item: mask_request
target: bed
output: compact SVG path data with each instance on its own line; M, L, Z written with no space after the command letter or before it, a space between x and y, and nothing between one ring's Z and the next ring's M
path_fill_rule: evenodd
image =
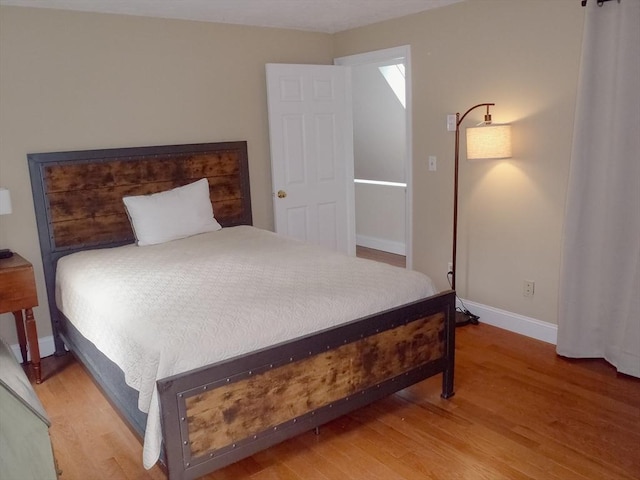
M381 275L364 290L364 303L349 294L350 279L340 287L340 268L355 272L364 261L326 252L322 256L327 274L337 274L324 282L306 284L303 270L289 279L295 286L304 282L309 293L335 283L323 300L302 291L294 302L270 291L261 293L265 309L277 320L293 314L296 321L281 322L296 327L284 335L263 339L235 324L216 323L215 331L231 348L222 357L206 354L195 362L189 338L200 338L211 325L194 326L192 310L227 311L220 319L237 314L233 322L262 315L261 309L245 307L244 298L259 290L254 269L261 260L272 260L259 268L262 275L271 279L269 269L298 254L281 254L279 243L300 253L312 247L252 227L246 142L219 143L29 154L28 159L56 352L63 355L67 347L82 362L123 417L145 442L145 466L160 456L171 479L194 479L436 374L442 374L442 397L453 396L455 329L454 292L409 291L421 281L418 274L380 265L368 265ZM151 388L131 380L131 370L120 364L109 345L100 345L105 334L88 331L81 320L101 318L99 323L118 322L119 316L104 309L79 315L67 306L73 302L70 285L56 290L56 270L78 263L75 273L91 270L79 261L84 258L102 257L103 266L115 265L125 253L136 256L120 263L132 265L143 251L156 258L175 259L189 252L246 243L248 247L240 259L226 247L215 254L227 260L229 267L246 273L242 278L220 272L216 292L230 292L209 305L209 297L169 296L188 322L183 329L192 335L178 341L170 319L157 312L144 321L156 321L158 338L134 332L123 334L123 338L151 344L182 345L175 349L142 350L134 364L153 371ZM121 198L154 193L185 185L202 178L207 178L211 203L221 230L151 247L138 247ZM390 308L375 301L387 295L375 291L376 286L391 291L390 284L406 281ZM205 268L200 260L189 265L172 261L172 269L212 271L220 262ZM330 319L341 295L346 313L339 321ZM301 329L309 316L320 322ZM110 288L100 284L95 289L104 292ZM301 301L307 310L292 308ZM207 343L204 352L218 351ZM350 309L361 302L364 310ZM314 263L314 273L324 268ZM368 271L360 277L374 279Z

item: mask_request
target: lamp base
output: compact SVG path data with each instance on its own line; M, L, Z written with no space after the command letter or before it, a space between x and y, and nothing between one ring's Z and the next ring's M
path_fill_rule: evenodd
M13 256L13 252L11 250L7 249L0 249L0 259L2 259L9 258Z
M477 325L479 322L479 316L473 314L467 310L463 311L456 310L455 317L456 327L460 327L465 326L470 324Z

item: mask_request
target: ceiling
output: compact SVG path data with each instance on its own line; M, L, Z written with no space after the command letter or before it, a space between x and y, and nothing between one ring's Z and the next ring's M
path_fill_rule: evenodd
M182 19L257 26L272 27L331 33L337 32L456 3L464 0L0 0L0 5L6 5L80 11Z

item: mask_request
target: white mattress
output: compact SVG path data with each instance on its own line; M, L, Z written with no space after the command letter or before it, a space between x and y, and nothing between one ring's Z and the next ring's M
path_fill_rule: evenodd
M252 227L240 226L203 234L159 245L140 247L133 245L116 248L80 252L61 258L57 264L56 299L59 308L78 330L122 370L127 384L139 391L138 408L148 414L144 443L143 463L147 469L157 462L161 447L161 432L156 380L261 348L432 295L436 293L431 280L422 274L380 263L349 257Z

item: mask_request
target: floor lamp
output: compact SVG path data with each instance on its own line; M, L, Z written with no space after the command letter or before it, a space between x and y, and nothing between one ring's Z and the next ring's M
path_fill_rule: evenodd
M454 196L453 229L452 267L451 274L451 289L456 290L456 268L458 209L458 191L460 127L461 123L470 112L480 107L486 107L486 113L483 121L480 125L466 129L467 149L467 160L486 159L502 159L511 157L511 137L509 125L492 124L489 109L495 103L482 103L469 108L464 114L456 113L455 149ZM479 317L464 309L456 311L456 326L461 326L469 324L477 324Z

